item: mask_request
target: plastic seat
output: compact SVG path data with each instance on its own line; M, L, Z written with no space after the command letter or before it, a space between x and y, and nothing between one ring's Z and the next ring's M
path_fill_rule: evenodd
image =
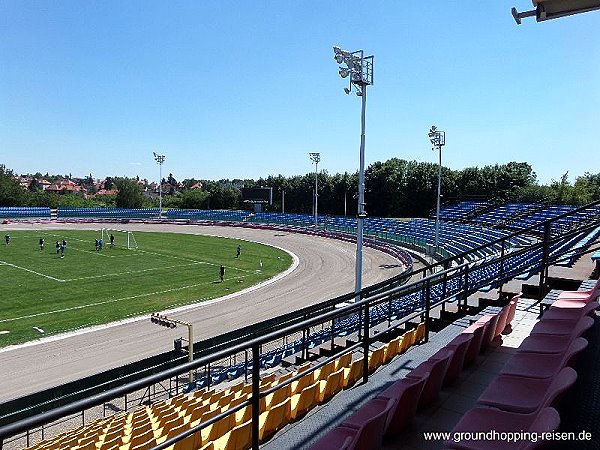
M494 338L494 335L499 317L499 314L489 314L485 315L476 321L476 324L483 324L484 328L480 352L485 351L489 346Z
M309 448L312 450L333 450L337 449L368 450L378 450L381 446L386 418L390 410L395 404L395 399L373 399L368 402L339 426L334 428L316 443Z
M248 421L236 427L226 434L214 442L214 450L245 450L251 448L251 443L252 423Z
M384 355L383 359L383 363L387 363L393 359L399 352L400 345L401 345L402 338L401 336L394 339L389 342Z
M327 401L342 389L342 380L344 368L340 370L329 375L326 381L324 380L319 381L319 390L317 394L317 399L319 403L323 403Z
M427 377L423 390L420 397L418 407L421 408L427 405L437 398L441 389L446 373L450 359L454 353L453 349L444 348L409 373L405 378L416 379L420 379Z
M472 334L473 336L469 344L467 351L465 355L464 365L466 366L476 361L478 355L479 355L483 338L484 330L484 325L475 323L470 326L463 331L464 334Z
M352 362L352 353L346 353L342 355L336 360L335 368L334 371L337 371L343 368L345 368L349 367Z
M520 432L550 432L556 430L560 423L560 416L555 409L548 407L529 414L521 414L483 407L475 407L465 414L451 432L451 436L460 436L459 433ZM457 442L450 440L444 442L445 448L472 450L508 450L524 448L527 444L522 441L510 442L506 440L473 440Z
M588 341L580 337L573 340L568 349L564 354L549 354L522 352L515 353L506 363L500 374L536 378L547 378L555 375L570 362L570 360L587 347Z
M424 322L420 322L422 323L419 323L415 330L415 343L419 343L423 341L425 339L426 331L426 327Z
M291 388L291 383L278 389L272 393L260 399L260 411L263 412L269 410L272 406L276 405L289 398L290 398L292 393Z
M294 420L302 416L316 405L319 391L319 383L317 382L305 388L298 394L293 395L290 402L290 410L288 419L292 419Z
M370 373L374 372L378 367L382 365L386 348L387 347L383 346L370 353L369 358L368 364L369 372Z
M521 344L517 350L517 352L539 353L550 354L563 354L568 348L571 342L575 338L570 335L553 335L535 334L527 337Z
M547 406L551 406L555 399L573 385L577 378L577 372L569 367L565 367L554 377L541 379L506 375L499 375L480 396L477 401L478 404L497 408L506 411L521 413L531 413Z
M260 415L259 420L259 440L263 440L269 437L273 434L286 423L286 418L289 414L288 411L290 407L290 399L287 400L273 407L268 411Z
M333 360L331 361L320 368L313 371L313 379L312 381L314 382L322 380L326 380L329 375L334 372L336 360Z
M510 309L510 303L502 308L499 314L498 319L494 333L493 339L499 338L506 327L507 323L508 316Z
M575 320L590 314L592 312L598 307L598 304L594 302L593 303L583 304L571 302L556 305L557 301L547 310L543 313L542 320L554 320L558 319Z
M552 319L539 321L533 328L530 335L535 335L539 334L546 335L571 335L574 333L578 333L582 334L594 324L594 321L591 317L585 316L575 320L558 319L556 320Z
M360 358L352 362L349 368L344 369L344 372L342 384L344 389L348 387L353 385L357 380L363 377L364 363L364 358Z
M518 305L518 302L520 298L521 294L518 295L514 297L513 297L509 303L509 311L507 317L507 322L506 324L507 326L511 324L513 319L514 319L516 313L516 309Z
M312 384L313 384L313 375L311 371L297 380L291 383L291 389L293 394L295 394L300 393L303 389Z
M405 378L399 380L378 394L377 398L384 399L396 399L396 406L391 410L387 417L385 427L385 435L390 436L396 435L407 426L415 415L421 394L427 380L427 375L420 378Z
M454 353L450 360L443 383L444 386L451 384L458 378L464 366L467 351L474 336L473 334L466 333L462 333L445 346L446 348L455 350Z

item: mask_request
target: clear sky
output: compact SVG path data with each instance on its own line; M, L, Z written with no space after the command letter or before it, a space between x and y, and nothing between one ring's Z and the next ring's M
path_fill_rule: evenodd
M342 92L347 82L339 77L331 46L375 54L375 78L367 96L366 164L395 157L411 160L438 162L426 134L433 123L448 134L442 163L454 169L523 160L530 163L544 184L568 171L572 179L586 172L600 172L600 11L539 23L530 18L517 27L509 8L532 9L530 0L331 1L251 0L154 1L2 0L0 4L0 162L18 173L44 172L100 177L112 175L159 179L152 151L166 154L163 177L171 171L176 179L257 178L261 176L303 174L314 170L307 153L321 152L321 167L332 173L357 170L360 135L360 98Z

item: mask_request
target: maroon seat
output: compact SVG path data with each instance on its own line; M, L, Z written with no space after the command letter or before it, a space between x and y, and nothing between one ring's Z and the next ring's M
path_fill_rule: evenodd
M535 378L546 378L554 376L564 367L569 364L575 356L587 347L588 341L580 337L572 341L567 351L562 354L550 354L523 352L517 352L510 358L502 369L501 374Z
M484 329L481 347L481 352L485 351L489 346L494 338L495 334L496 327L499 319L499 314L487 314L482 317L475 323L484 324L485 328Z
M503 432L521 432L526 431L539 433L555 431L560 423L560 416L555 409L548 407L533 413L525 414L513 413L485 407L477 407L468 411L454 428L450 435L458 439L461 433L483 433L487 436L493 437ZM517 441L509 442L505 439L489 439L483 438L479 440L462 440L458 442L450 440L444 442L445 448L479 450L477 449L493 450L532 449L544 442L541 438L537 442Z
M572 340L580 336L569 335L535 334L528 337L523 341L516 352L542 353L551 354L562 354L567 350Z
M333 449L356 450L364 450L377 449L381 448L384 430L388 414L396 403L396 399L389 399L385 400L376 398L370 400L341 424L329 432L310 448L313 450L329 450Z
M531 331L530 335L542 334L547 335L551 334L554 335L570 335L579 333L580 335L593 326L594 320L588 316L583 316L585 317L568 320L564 319L554 319L542 320L535 325Z
M588 290L572 291L564 291L559 294L559 299L574 299L572 298L581 299L586 299L587 301L591 301L596 299L600 293L600 277L592 289Z
M474 334L465 333L461 333L445 346L454 350L454 354L450 360L443 385L449 385L457 379L464 366L466 354L471 341L474 337Z
M549 309L545 311L542 317L542 320L568 319L576 319L588 315L598 307L598 303L594 302L585 304L580 302L564 301L555 301Z
M355 449L359 431L354 428L339 426L337 426L329 432L321 439L317 443L310 447L313 450L350 450Z
M468 334L472 334L473 338L470 342L465 357L464 365L467 366L475 361L480 352L483 338L484 330L484 325L480 324L474 323L463 331L463 333Z
M376 398L370 400L365 404L361 408L342 423L342 426L352 428L359 430L359 435L354 448L358 450L380 449L388 416L397 403L397 399L382 399Z
M500 336L506 327L507 323L508 315L510 311L510 303L506 305L505 305L500 312L499 315L496 327L493 338L495 339Z
M515 316L516 312L516 310L521 294L519 294L512 298L510 302L509 303L510 309L509 307L509 312L507 318L507 325L510 325Z
M544 407L552 405L555 399L573 385L577 378L577 372L569 367L564 367L555 377L542 379L538 378L521 377L509 375L499 375L478 398L477 403L481 405L490 406L506 411L521 413L532 413Z
M385 426L385 436L392 436L403 430L415 416L420 397L426 382L429 375L427 374L421 378L404 378L397 381L378 395L377 398L385 400L392 399L396 399L396 404L393 409L389 412Z
M413 379L421 379L428 374L425 384L418 403L418 409L427 405L437 398L441 389L451 357L454 353L453 349L444 348L407 374L406 378Z

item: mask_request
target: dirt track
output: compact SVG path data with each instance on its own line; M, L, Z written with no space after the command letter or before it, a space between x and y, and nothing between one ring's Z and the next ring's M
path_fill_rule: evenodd
M270 284L222 301L200 304L193 308L171 315L194 323L194 339L199 340L270 318L354 290L354 278L355 244L298 234L240 228L165 224L118 224L119 229L173 232L216 235L251 240L282 248L298 256L298 266L286 276ZM0 402L57 385L171 349L174 338L182 335L182 329L159 329L149 323L147 315L132 320L89 329L23 345L0 349ZM402 270L397 261L386 254L365 247L363 269L363 285L369 285L393 276ZM3 227L10 230L47 228L64 229L76 227L99 229L100 224L85 224L71 225L11 224Z

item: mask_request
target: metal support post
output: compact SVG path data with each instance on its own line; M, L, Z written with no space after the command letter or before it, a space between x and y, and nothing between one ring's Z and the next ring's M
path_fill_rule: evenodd
M252 412L252 450L259 450L259 427L260 405L260 381L259 377L260 369L259 361L260 353L258 344L252 346L252 396L251 400Z

